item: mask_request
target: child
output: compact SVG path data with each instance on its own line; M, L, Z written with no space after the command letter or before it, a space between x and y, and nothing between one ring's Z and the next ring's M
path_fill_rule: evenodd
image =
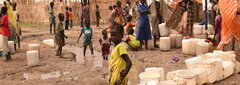
M60 56L61 59L62 57L62 47L65 46L65 37L67 39L68 38L64 33L64 28L63 24L64 18L64 14L62 13L61 12L58 16L60 22L59 23L56 31L55 38L56 43L58 46L58 50L56 56Z
M102 32L102 36L103 34L102 38L99 39L100 45L102 46L101 50L102 48L102 55L104 60L108 60L108 56L109 54L111 41L109 37L107 35L107 29L104 29Z
M65 30L68 30L69 22L69 9L70 8L66 7L66 11L65 15L66 13L66 18L65 23L66 21L65 26Z
M110 59L110 73L111 71L110 76L109 85L127 85L128 83L128 76L127 76L132 66L132 63L128 55L126 48L124 47L124 43L121 41L123 37L124 33L124 29L123 26L117 23L114 23L113 26L113 28L111 32L111 37L112 41L115 45L114 49L112 51Z
M6 55L6 61L10 61L11 60L11 56L9 51L8 48L8 38L10 35L10 29L8 24L8 20L7 11L8 10L6 6L2 7L1 10L2 17L1 24L1 33L3 40L2 38L3 42L2 40L3 46L2 45L4 52Z
M72 9L71 7L69 10L70 11L69 14L70 25L70 29L74 28L73 27L73 18L74 20Z
M10 0L6 0L5 2L4 0L4 7L5 5L8 9L7 15L9 20L11 23L8 24L10 29L10 36L8 38L9 41L14 41L14 50L17 51L17 41L18 43L17 39L17 35L18 31L17 33L18 29L16 25L16 21L13 10L12 3L11 4Z
M50 34L52 34L52 25L54 25L54 35L56 31L55 27L56 29L56 23L54 13L54 3L52 1L50 4L49 12L50 26Z
M84 47L83 53L84 57L85 60L85 55L87 46L89 46L91 51L92 56L94 54L93 50L92 41L92 28L90 27L90 23L87 23L85 28L84 26L81 31L81 33L77 41L78 44L80 38L82 35L83 33L84 35L83 43Z
M127 34L130 28L131 30L135 25L134 21L133 23L132 21L132 17L127 11L126 17L125 15L126 19L126 22L127 20L125 27L125 33Z
M140 49L140 41L136 40L136 36L134 36L133 32L134 34L134 29L131 28L130 30L129 28L128 35L126 38L127 38L126 41L129 46L134 50L138 50L139 47Z
M17 21L17 27L18 31L17 35L18 47L19 49L20 47L20 36L22 35L21 30L21 28L19 24L19 18L20 16L17 10L16 11L17 3L13 3L13 9L15 17Z
M97 23L97 27L99 27L99 23L101 18L100 13L99 7L100 6L96 5L96 15Z

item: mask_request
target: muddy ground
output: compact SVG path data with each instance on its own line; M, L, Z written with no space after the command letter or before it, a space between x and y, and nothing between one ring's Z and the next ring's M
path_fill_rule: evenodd
M82 43L76 43L80 30L80 26L74 26L74 28L68 31L65 31L65 34L70 38L66 40L66 46L64 47L63 58L59 58L58 56L55 56L56 52L56 47L51 47L46 45L42 43L42 40L47 39L54 39L54 35L49 35L49 28L44 26L40 26L36 27L22 27L23 36L21 38L21 47L16 53L12 54L12 62L4 62L5 57L0 57L0 85L107 85L109 68L108 69L107 61L102 61L100 53L100 46L98 41L101 36L101 29L97 28L93 26L94 31L93 38L93 44L95 52L94 57L90 55L90 50L87 50L87 54L88 53L86 62L84 62L82 55ZM184 55L181 53L181 49L172 49L171 51L165 52L159 51L159 49L153 49L155 50L139 51L128 51L130 56L133 63L133 66L129 75L129 85L137 85L139 82L138 76L140 72L143 72L145 67L163 67L166 73L173 70L182 69L186 69L184 62L184 60L194 56ZM26 52L28 49L28 45L33 43L39 43L41 47L40 52L40 65L33 67L27 67L27 61ZM224 80L217 82L213 84L205 84L208 85L240 85L239 74L235 74ZM172 55L178 57L181 59L178 63L171 60ZM75 58L75 57L77 57L77 63ZM105 26L101 26L104 28Z

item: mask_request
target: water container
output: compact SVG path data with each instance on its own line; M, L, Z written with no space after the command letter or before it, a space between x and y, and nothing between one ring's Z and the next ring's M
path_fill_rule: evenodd
M196 75L190 71L188 70L181 70L177 72L176 76L180 78L184 78L185 79L187 84L185 85L196 85Z
M14 45L14 41L8 41L8 49L10 53L15 53Z
M185 63L188 69L190 70L195 68L197 64L201 63L203 61L202 57L192 57L194 58L190 58L186 60L185 59Z
M209 52L209 47L210 49L209 43L205 42L197 42L196 49L196 55L204 54Z
M160 75L156 73L146 72L142 72L142 74L141 72L139 76L140 80L140 83L144 83L154 80L158 80L159 82L160 78Z
M214 29L212 25L208 25L208 32L210 35L214 35Z
M39 51L40 49L39 44L29 44L28 47L29 52L31 50L35 50Z
M177 48L181 48L182 47L182 43L183 37L181 34L177 34L176 37L176 46Z
M161 24L160 23L159 28L161 37L165 37L170 35L170 29L169 29L165 27L165 23Z
M31 51L27 51L27 62L28 66L34 66L39 65L39 55L37 50L33 50Z
M145 72L154 73L156 73L160 75L161 76L160 80L163 81L164 79L164 69L160 67L159 68L155 67L149 67L151 68L147 68L146 67Z
M182 50L183 54L192 55L196 55L196 48L197 42L205 41L203 40L205 39L200 39L192 38L190 39L185 39L182 41L183 47L182 45Z
M207 78L208 75L207 75L205 70L202 68L193 68L195 69L191 69L190 71L195 74L196 74L197 79L196 80L197 85L201 85L207 83L208 79Z
M203 26L201 25L194 25L194 27L193 31L194 35L199 35L203 34Z
M222 62L223 68L224 79L225 78L226 78L232 75L234 71L234 63L230 61L224 61Z
M148 41L148 49L152 49L150 50L154 49L154 43L153 39L149 40Z
M1 57L5 56L5 54L3 50L4 49L0 49L0 57Z
M160 85L180 85L178 83L173 80L164 80L166 81L161 81L157 84Z
M171 41L170 37L161 37L159 42L160 48L160 50L164 51L168 51L171 50Z
M171 48L176 48L176 34L170 34L171 44Z
M3 49L2 45L3 47L3 37L4 36L0 35L0 49Z
M43 40L43 43L52 47L55 47L55 43L53 39L45 39L47 40Z

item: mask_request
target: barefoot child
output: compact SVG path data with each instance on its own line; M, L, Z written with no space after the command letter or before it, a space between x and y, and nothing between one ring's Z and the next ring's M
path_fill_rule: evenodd
M132 66L132 63L129 57L126 49L123 42L122 41L123 36L124 34L124 30L123 26L116 23L114 23L113 26L113 28L111 32L111 37L112 41L115 45L114 49L112 51L110 59L110 70L111 68L110 73L111 71L110 76L109 85L127 85L128 81L128 76L127 76Z
M58 48L56 56L60 56L61 59L62 56L62 47L65 46L65 37L67 39L68 38L64 33L64 28L63 23L64 19L64 15L65 14L61 13L58 15L59 21L59 23L56 31L55 38L56 43L58 46Z
M78 38L77 43L78 43L80 38L82 35L83 33L84 35L83 43L84 47L83 53L85 59L85 55L87 46L89 46L91 51L92 56L94 54L93 50L92 41L92 31L93 33L91 26L90 28L90 23L88 23L85 25L87 26L82 28L80 36Z
M6 6L5 6L1 8L1 13L2 17L1 22L1 32L0 30L3 39L2 40L2 46L1 47L3 48L4 52L6 55L6 61L7 61L11 60L10 51L9 53L8 46L8 38L10 35L10 29L8 24L8 20L7 11L8 10Z
M107 29L104 29L102 32L102 37L99 39L100 45L103 47L101 48L102 52L103 60L108 60L108 56L110 51L110 47L111 41L107 34Z

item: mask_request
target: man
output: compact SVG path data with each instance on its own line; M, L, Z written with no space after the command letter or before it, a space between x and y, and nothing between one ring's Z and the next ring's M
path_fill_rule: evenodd
M158 25L161 23L163 23L162 15L160 11L160 3L158 1L154 0L152 0L152 2L150 6L151 16L151 22L152 30L152 34L154 38L154 44L155 48L159 48L160 47L156 44L157 40L158 38L159 40L160 34L160 33Z
M205 12L206 11L207 11L207 15L209 23L212 24L212 20L211 15L212 11L211 13L212 9L212 2L211 4L212 1L211 0L207 0L207 10L204 9L206 8L205 5L205 3L206 5L205 0L202 0L202 6L204 14ZM205 18L199 25L204 25L206 22Z

